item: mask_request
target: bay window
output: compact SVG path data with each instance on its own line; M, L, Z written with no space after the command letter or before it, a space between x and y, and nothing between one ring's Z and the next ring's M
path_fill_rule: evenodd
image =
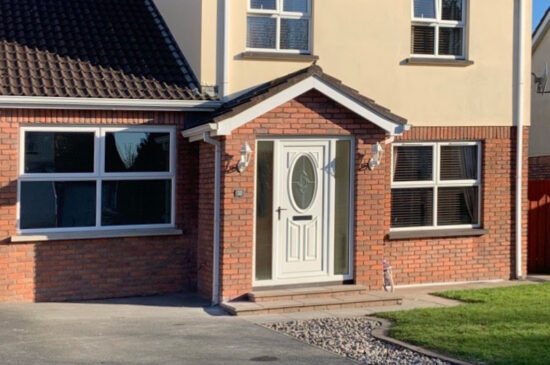
M175 155L175 129L170 127L95 128L81 127L54 128L46 127L23 127L21 131L22 156L18 189L18 227L21 232L54 232L124 228L150 228L173 227L174 223Z
M249 6L247 20L247 47L250 50L269 51L277 51L291 53L310 53L311 44L311 0L248 0Z
M481 145L477 142L459 142L455 143L445 142L444 143L398 144L393 145L392 168L391 230L398 230L438 229L476 227L480 227L481 181Z
M465 52L466 0L412 0L411 54L419 56L434 56L446 58L464 58Z

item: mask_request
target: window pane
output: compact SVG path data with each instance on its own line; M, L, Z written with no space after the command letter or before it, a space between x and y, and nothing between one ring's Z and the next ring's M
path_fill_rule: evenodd
M442 0L442 19L447 20L462 21L463 5L463 0Z
M63 182L42 181L38 182L21 182L21 198L20 229L46 228L67 227L86 227L95 226L96 185L95 181L79 181Z
M463 28L450 28L440 27L439 46L439 55L449 55L460 56L462 55L463 35Z
M169 171L170 141L170 133L129 132L114 132L105 134L105 172L150 172Z
M399 146L394 148L394 172L393 181L397 182L414 181L430 181L434 178L432 173L433 165L433 147L429 146Z
M391 228L409 227L433 226L433 188L421 188L419 189L392 189Z
M268 280L272 279L272 254L273 212L273 142L269 141L259 141L257 149L257 167L256 190L256 240L255 275L257 280Z
M104 181L102 184L102 225L106 226L121 225L162 224L167 224L171 222L171 180L120 180L118 181Z
M334 226L334 272L336 275L349 274L349 246L350 194L350 175L351 143L348 141L336 141L335 177L336 187L335 185L337 199L335 199L335 208L334 215L335 219Z
M94 144L95 136L93 132L25 132L25 156L24 167L25 173L94 173Z
M479 223L478 213L479 209L479 191L478 187L451 187L449 188L439 188L438 193L438 225L452 225L475 224Z
M263 48L276 49L276 19L268 17L248 16L247 19L247 47L252 48Z
M428 54L432 55L435 54L435 28L428 26L412 26L412 31L411 35L412 39L412 54Z
M477 146L441 146L440 169L440 180L477 180L478 176L478 153Z
M435 4L435 0L414 0L414 17L417 18L429 18L434 19L436 16Z
M309 28L309 21L304 19L281 19L281 49L305 50L306 51L308 50Z
M251 0L251 8L254 9L274 10L276 9L276 4L277 0Z
M284 0L283 10L287 12L294 12L307 13L309 12L308 5L309 1L307 0Z

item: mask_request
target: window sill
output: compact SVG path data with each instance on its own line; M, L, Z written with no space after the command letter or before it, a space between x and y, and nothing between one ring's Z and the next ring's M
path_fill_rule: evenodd
M42 234L23 234L11 236L11 242L15 243L22 242L36 242L47 241L72 240L106 238L135 237L182 235L182 230L171 228L162 228L160 229L132 229L116 230L94 231L66 232L61 232Z
M387 236L389 240L406 240L410 239L431 238L461 237L482 236L488 233L487 229L471 228L467 228L463 229L434 230L406 231L390 232Z
M282 61L305 62L311 62L315 61L319 59L319 57L314 55L308 54L282 53L283 52L263 52L247 51L240 54L240 58L246 60L255 60L278 61Z
M443 66L462 67L472 66L475 63L471 60L459 59L430 58L416 57L412 57L405 60L404 64L408 65L431 66Z

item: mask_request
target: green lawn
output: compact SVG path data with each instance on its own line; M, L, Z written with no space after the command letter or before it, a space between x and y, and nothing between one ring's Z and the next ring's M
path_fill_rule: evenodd
M550 283L545 284L517 286L505 288L444 292L436 295L469 303L458 307L416 310L377 314L377 316L391 320L395 322L391 332L392 337L444 353L468 361L490 364L550 364Z

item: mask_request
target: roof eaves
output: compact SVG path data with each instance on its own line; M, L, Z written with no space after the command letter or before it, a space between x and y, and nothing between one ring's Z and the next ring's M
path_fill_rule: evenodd
M534 52L547 32L550 27L550 7L548 7L544 15L535 29L532 35L532 48L533 52Z
M190 129L195 130L198 126L207 124L214 125L228 124L228 126L220 129L221 133L225 133L231 130L237 116L273 97L274 97L292 87L297 86L302 82L309 79L316 80L317 86L312 86L315 88L325 85L318 90L335 98L345 105L347 104L346 99L363 110L371 116L366 118L376 123L375 120L387 126L394 125L386 131L393 134L400 134L406 131L410 128L406 119L393 113L388 109L378 104L373 100L362 95L356 90L347 86L337 79L324 73L320 67L313 65L312 66L263 84L226 103L209 118L195 125L195 128ZM362 111L360 115L364 115Z

